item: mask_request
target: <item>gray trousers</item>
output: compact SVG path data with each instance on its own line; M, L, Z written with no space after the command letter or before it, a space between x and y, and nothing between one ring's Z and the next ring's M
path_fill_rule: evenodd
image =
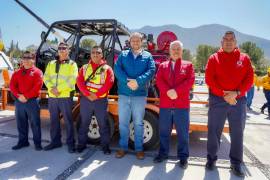
M237 100L237 105L230 105L221 97L210 94L209 97L208 125L208 130L207 153L207 159L211 161L217 161L217 153L220 146L220 140L226 119L228 119L229 125L229 133L231 141L231 146L229 155L231 163L236 165L240 164L243 160L243 134L245 126L246 116L246 97L242 97Z

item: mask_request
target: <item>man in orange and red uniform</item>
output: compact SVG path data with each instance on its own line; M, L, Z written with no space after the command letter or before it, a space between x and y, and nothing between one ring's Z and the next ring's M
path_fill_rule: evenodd
M15 103L15 114L19 136L19 140L17 144L11 148L17 150L29 146L28 135L28 131L29 127L28 120L31 122L31 126L33 134L33 138L36 150L42 150L41 141L40 113L40 109L38 97L39 97L41 88L43 83L42 76L42 71L34 66L35 60L35 55L29 51L23 52L22 63L22 67L13 74L10 83L10 89L12 93L16 98Z
M82 96L80 102L80 107L81 123L79 128L78 137L78 143L77 150L80 154L86 147L88 137L87 136L88 129L92 115L94 114L97 119L99 127L99 131L101 138L101 144L104 154L110 154L111 152L110 147L109 149L110 137L109 123L108 120L107 107L108 103L107 96L113 84L114 80L114 75L112 70L110 66L105 63L107 62L103 59L102 50L99 46L94 46L91 51L91 58L88 64L86 64L80 69L79 74L77 78L77 85L81 92Z
M211 170L215 167L215 163L217 159L217 154L220 144L220 139L226 118L228 119L230 130L230 137L231 141L230 156L231 168L233 173L238 176L244 176L241 166L243 159L243 134L245 126L246 116L246 106L247 106L245 94L249 90L253 83L253 69L251 65L250 59L247 55L240 52L236 45L237 43L235 35L233 31L226 31L221 42L222 47L219 51L211 56L208 61L205 74L206 83L209 87L209 101L208 124L207 158L206 168Z

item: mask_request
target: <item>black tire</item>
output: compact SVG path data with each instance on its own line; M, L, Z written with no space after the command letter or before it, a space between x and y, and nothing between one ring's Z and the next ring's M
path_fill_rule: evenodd
M144 140L143 144L144 150L150 150L155 149L158 147L159 143L159 127L158 118L156 114L148 110L146 110L144 118ZM134 149L134 138L133 136L132 138L132 133L134 137L134 128L134 127L131 120L130 125L130 131L129 144L130 148Z
M89 144L93 144L95 145L100 144L100 135L98 130L98 126L95 115L94 117L93 115L89 126L88 137L88 142ZM111 137L112 138L114 134L114 120L112 115L108 113L108 117L110 133ZM76 117L76 126L78 132L81 123L81 119L80 114L79 112L78 115Z

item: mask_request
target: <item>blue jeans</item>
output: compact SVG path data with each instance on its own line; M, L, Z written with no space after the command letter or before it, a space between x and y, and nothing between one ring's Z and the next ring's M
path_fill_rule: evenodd
M135 150L136 152L143 151L143 132L144 134L143 120L145 112L146 98L145 96L131 96L119 95L118 105L119 121L120 139L119 144L121 148L122 149L126 151L128 150L128 146L129 134L130 134L129 129L130 120L132 116L132 118L134 126L135 135L134 139L135 143Z
M163 157L168 157L169 150L169 146L173 124L175 124L177 135L178 144L177 149L178 158L181 160L187 160L189 156L189 123L190 125L189 109L171 108L160 108L159 121L160 140L160 144L159 155Z
M247 107L250 108L251 106L254 95L254 88L255 90L254 86L252 86L247 93Z

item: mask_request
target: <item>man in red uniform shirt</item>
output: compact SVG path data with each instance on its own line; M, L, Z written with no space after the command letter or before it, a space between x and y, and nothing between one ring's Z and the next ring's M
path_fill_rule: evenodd
M13 74L11 80L10 85L10 89L12 93L16 98L15 103L15 115L17 123L17 126L19 134L19 140L17 144L11 148L17 150L29 146L28 135L28 131L29 127L28 120L30 120L33 134L33 138L36 150L42 150L41 141L40 113L39 101L38 99L43 82L42 77L42 73L39 69L34 66L35 59L35 55L27 51L23 53L22 62L22 67Z
M159 67L156 77L156 84L159 89L160 93L160 109L159 118L160 140L160 147L158 155L154 159L154 163L159 163L163 161L168 158L169 148L169 143L171 135L172 128L172 124L175 124L177 133L178 143L177 151L178 157L180 161L179 166L184 169L186 168L188 164L187 160L189 156L189 110L190 106L189 93L192 86L194 82L195 77L193 67L191 62L185 61L182 59L183 45L180 41L173 41L170 45L170 60L162 63Z
M237 41L234 32L228 30L224 35L220 45L222 46L218 52L210 56L206 68L205 76L206 82L209 87L209 101L208 124L207 158L206 168L211 170L215 167L215 163L217 159L217 152L220 145L220 139L226 118L228 119L230 130L231 147L230 152L231 169L234 174L238 176L244 176L241 166L243 159L243 134L246 118L246 100L245 93L249 90L253 83L253 69L249 58L247 55L240 52L236 45Z
M102 49L98 46L94 46L91 51L91 58L88 64L86 64L80 69L79 74L77 78L77 85L81 92L82 96L80 102L80 108L81 122L78 133L78 143L77 150L80 154L86 147L88 137L87 135L92 115L95 115L98 122L99 127L99 131L101 138L101 144L104 155L112 153L109 147L110 141L110 131L108 119L107 109L108 103L107 96L114 82L114 75L112 70L110 66L106 64L106 62L103 58Z

